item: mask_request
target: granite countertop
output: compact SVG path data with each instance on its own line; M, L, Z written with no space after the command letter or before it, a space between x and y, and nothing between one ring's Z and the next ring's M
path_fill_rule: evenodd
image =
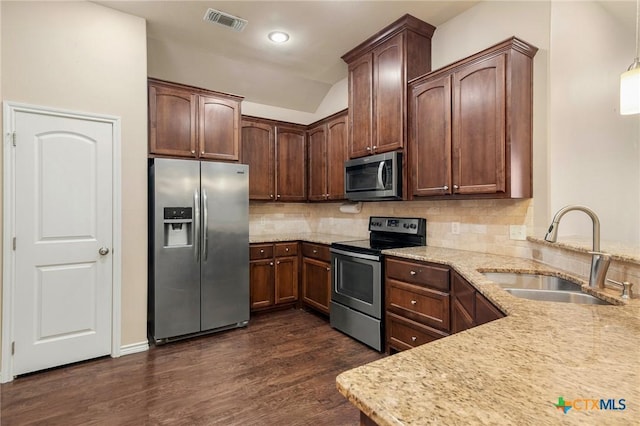
M617 297L619 292L609 289L599 296L619 305L585 305L532 301L514 297L485 277L479 271L499 271L538 272L561 276L586 284L584 280L531 260L435 247L418 247L384 251L388 255L449 265L464 277L505 313L506 317L342 373L337 378L337 389L359 409L380 425L474 424L573 424L640 424L640 300L634 299L626 303ZM625 399L626 410L594 410L578 409L590 403L580 402L566 413L555 407L560 396L566 401L583 400L615 399L617 408L622 407L617 400Z
M329 245L334 242L340 241L359 240L367 237L348 236L333 234L298 232L300 233L289 233L267 234L250 234L249 239L250 243L266 243L292 241L302 241Z

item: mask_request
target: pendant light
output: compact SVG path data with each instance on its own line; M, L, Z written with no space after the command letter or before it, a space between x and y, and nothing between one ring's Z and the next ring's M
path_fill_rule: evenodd
M640 114L640 36L639 32L640 18L640 0L637 0L636 11L636 53L634 61L629 67L627 71L620 75L620 114L625 115Z

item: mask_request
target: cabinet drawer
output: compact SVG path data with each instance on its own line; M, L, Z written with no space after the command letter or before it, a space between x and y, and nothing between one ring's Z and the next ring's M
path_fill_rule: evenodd
M432 287L449 293L450 286L449 281L449 269L446 267L442 267L420 263L407 262L395 259L386 258L386 276L392 278L402 281Z
M256 260L273 258L273 244L251 244L250 247L250 260Z
M450 302L448 294L438 291L389 279L386 283L388 287L387 298L387 305L388 309L419 322L447 331L450 331Z
M329 246L316 244L306 243L302 243L302 253L304 257L314 258L315 259L330 262L331 259Z
M297 241L292 243L275 243L275 257L292 256L297 255L298 251L298 245Z
M388 312L386 324L387 325L388 345L396 349L401 350L410 349L449 335L447 333L428 327L406 318Z

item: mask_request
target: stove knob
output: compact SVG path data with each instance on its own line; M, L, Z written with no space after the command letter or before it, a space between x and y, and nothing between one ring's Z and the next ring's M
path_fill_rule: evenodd
M417 226L414 222L414 224L412 224L411 223L410 228L415 229L417 228Z
M403 226L405 229L409 228L409 224L405 223L404 222Z

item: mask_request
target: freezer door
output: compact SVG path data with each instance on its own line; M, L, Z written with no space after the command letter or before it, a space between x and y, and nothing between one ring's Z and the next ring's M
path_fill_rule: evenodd
M249 258L248 179L249 171L247 165L227 163L201 162L201 169L203 237L201 271L201 326L203 331L242 323L249 320Z
M149 311L150 333L155 341L200 331L200 280L198 219L200 207L200 163L196 161L169 159L155 159L150 170L150 189L153 201L153 233L150 237L152 246L149 282Z

